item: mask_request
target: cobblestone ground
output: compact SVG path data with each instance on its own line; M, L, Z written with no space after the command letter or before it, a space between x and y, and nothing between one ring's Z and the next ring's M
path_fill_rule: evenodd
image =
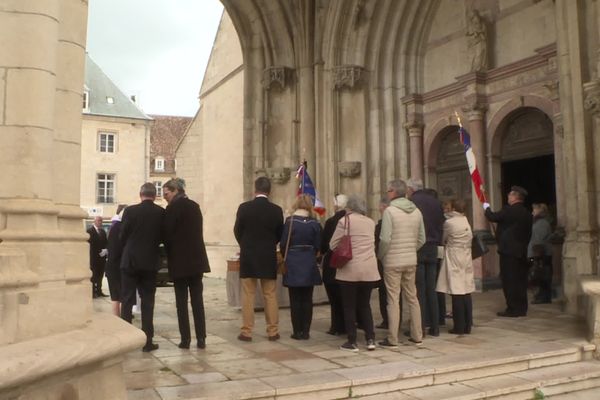
M357 354L338 350L345 338L332 336L325 333L329 326L329 305L315 306L311 336L309 341L297 341L290 338L291 326L288 308L280 310L281 341L269 342L266 337L263 312L256 312L256 324L252 342L248 343L237 341L242 313L227 304L225 280L216 278L204 278L204 296L207 319L207 349L200 350L193 347L189 350L182 350L177 347L179 340L173 287L158 287L155 310L155 340L161 347L152 353L135 351L126 355L124 365L125 377L130 400L146 400L187 398L201 384L258 379L268 383L269 377L280 377L309 372L318 372L373 365L405 361L427 366L435 365L450 354L463 360L480 360L490 356L490 350L517 344L541 351L559 344L585 344L585 327L583 322L575 317L561 313L558 304L530 306L529 316L523 318L497 318L495 312L503 308L504 302L501 291L496 290L474 295L474 327L471 335L461 337L447 333L447 328L442 326L440 337L426 337L423 346L417 347L406 342L396 350L380 349L368 352L363 341ZM98 311L110 312L110 300L96 299L93 304ZM372 305L375 323L381 322L375 290ZM376 330L377 339L385 338L385 330ZM139 327L139 313L133 323Z

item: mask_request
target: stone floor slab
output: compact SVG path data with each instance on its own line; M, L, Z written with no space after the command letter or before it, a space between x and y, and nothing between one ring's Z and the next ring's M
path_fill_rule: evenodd
M258 359L249 359L237 360L233 362L229 360L226 361L212 362L211 366L232 380L247 379L251 377L264 377L291 374L292 370L284 367L280 364L263 359Z
M289 368L298 372L308 372L323 371L327 370L336 369L340 367L340 365L329 361L318 358L311 358L307 359L293 360L281 361L281 364Z
M183 400L187 399L202 400L242 400L252 398L274 398L276 389L257 379L242 380L196 384L192 384L183 386L159 388L157 390L163 400Z
M227 381L228 379L226 376L218 372L206 372L202 373L196 373L184 374L180 376L191 384L196 384L218 382Z

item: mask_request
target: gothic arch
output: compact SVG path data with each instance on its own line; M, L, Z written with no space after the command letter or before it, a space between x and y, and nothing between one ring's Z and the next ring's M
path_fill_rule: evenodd
M492 157L500 156L504 129L511 118L506 118L518 110L524 108L534 108L539 110L552 119L555 114L559 112L558 105L550 100L536 95L526 95L509 101L496 112L490 120L487 129L489 141L488 142L488 154Z

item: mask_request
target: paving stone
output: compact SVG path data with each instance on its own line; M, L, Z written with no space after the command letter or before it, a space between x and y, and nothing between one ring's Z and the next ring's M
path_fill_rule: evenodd
M198 373L182 374L181 377L191 384L195 384L206 383L227 381L229 379L222 374L218 372L206 372L204 373Z
M140 390L128 390L127 394L128 400L161 400L161 398L158 394L154 389L144 389Z
M256 379L196 384L192 384L183 386L158 388L157 391L163 400L182 400L186 399L203 400L241 400L255 397L266 398L275 396L275 389L267 384Z
M296 393L309 392L346 387L350 386L350 380L336 373L328 371L318 372L303 373L286 376L273 376L260 379L276 389L276 396Z
M281 365L282 364L289 368L299 372L306 372L321 371L340 368L340 365L329 361L318 358L308 358L310 359L293 360L281 361Z
M236 360L235 362L227 361L212 362L211 366L232 380L247 379L250 377L261 377L283 375L292 373L292 370L284 367L280 364L263 359L245 359L241 360Z
M292 349L285 350L275 351L263 353L259 354L266 359L271 361L278 362L295 360L310 359L318 359L315 355L304 351Z
M167 386L174 386L181 385L186 383L183 379L167 368L162 368L164 369L139 372L125 373L124 376L127 389L138 389L157 388Z
M469 380L461 383L478 390L487 396L485 397L505 395L520 389L529 389L533 386L530 381L510 375L500 375L502 376L497 376L475 379Z
M187 355L185 356L179 356L163 358L161 360L165 366L172 370L179 375L185 374L198 373L205 371L206 368L204 364L202 363L196 358L191 355Z

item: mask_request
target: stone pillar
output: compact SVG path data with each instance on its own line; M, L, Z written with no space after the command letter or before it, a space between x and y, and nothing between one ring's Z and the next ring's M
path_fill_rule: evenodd
M312 176L317 176L315 172L316 166L315 128L315 104L314 71L312 65L308 65L299 68L298 73L298 83L300 116L299 143L300 159L306 159L309 172Z
M414 179L419 179L423 180L423 170L424 166L423 161L423 124L416 122L411 122L404 125L408 132L410 150L409 148L410 158L410 177Z
M121 354L143 344L144 336L140 331L114 317L95 314L92 309L86 239L79 207L79 143L82 103L83 62L87 9L87 0L47 0L42 2L6 1L0 3L0 33L3 43L0 49L0 153L3 162L3 173L0 179L0 361L0 398L90 398L90 381L98 385L93 399L126 399L126 393L121 371Z
M474 105L467 110L469 126L469 132L471 139L471 144L475 157L479 172L485 184L489 183L485 153L486 154L486 138L484 119L486 108L481 105ZM484 211L474 189L472 189L473 223L473 231L489 231L489 224L485 218Z

